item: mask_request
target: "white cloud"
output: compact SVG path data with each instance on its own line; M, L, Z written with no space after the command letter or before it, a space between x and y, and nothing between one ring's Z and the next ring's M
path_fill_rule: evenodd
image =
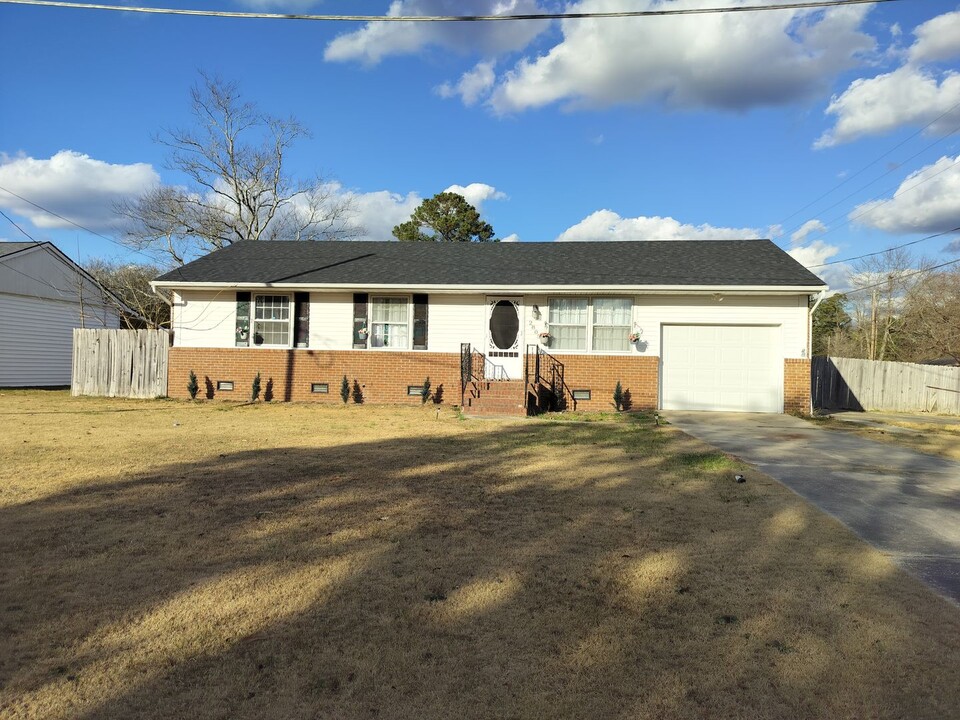
M876 41L859 29L869 9L862 5L817 11L802 10L754 13L723 13L690 17L568 20L562 22L563 40L542 56L523 59L500 79L489 101L496 113L510 113L561 102L574 109L659 101L671 107L737 110L788 103L824 90L837 73L858 63L862 54L873 49ZM572 12L611 11L624 9L619 0L583 0L568 7ZM749 0L678 0L669 5L677 9L746 4ZM645 0L630 7L638 10L662 7L656 0Z
M892 72L867 79L857 79L841 95L833 97L825 112L837 118L834 127L822 135L814 144L818 149L850 141L868 134L881 134L905 125L924 125L933 122L928 131L942 134L952 131L960 121L960 87L960 74L949 72L942 74L939 82L935 71L909 65L905 65Z
M960 11L954 11L936 17L918 26L913 32L917 39L910 51L910 60L914 62L928 62L944 60L960 55Z
M507 199L507 195L494 187L483 183L473 183L463 186L454 184L445 189L444 192L456 193L462 196L480 212L482 209L482 204L488 200L498 200Z
M789 255L823 279L833 291L841 291L848 287L848 266L844 263L822 267L817 267L832 260L839 253L839 247L825 243L820 239L805 246L795 247L788 251Z
M827 228L819 219L813 219L806 222L796 231L791 236L791 241L793 245L798 245L805 241L810 234L817 233L821 233L826 232Z
M120 221L113 211L113 204L120 200L133 197L159 183L160 177L148 163L122 164L111 164L74 151L62 150L47 160L23 156L13 157L3 155L0 159L0 185L56 213L92 230L100 232L115 229ZM72 225L6 193L0 191L0 207L27 218L37 228L66 228Z
M479 62L475 67L463 74L458 82L454 85L448 82L441 85L436 89L440 97L449 98L459 95L466 106L471 106L487 94L495 82L494 61Z
M564 231L555 239L559 241L618 241L751 239L760 237L760 231L752 228L733 228L715 227L708 224L695 225L685 224L671 217L643 216L625 219L612 210L598 210Z
M960 155L954 158L945 157L909 175L901 184L891 198L861 204L852 211L849 217L859 223L891 233L935 233L949 230L960 225Z
M524 48L539 34L549 27L549 21L506 21L480 23L458 22L372 22L356 31L340 35L328 44L323 55L326 61L359 61L373 66L389 55L413 54L428 46L436 46L460 52L477 51L487 55L496 55ZM394 0L388 9L387 16L478 15L505 15L543 12L535 0Z
M500 242L506 243L519 242L521 241L520 237L517 233L513 233L501 239L500 238Z
M960 119L960 79L960 73L931 67L929 63L960 56L960 10L938 16L916 27L913 32L916 40L906 53L906 59L902 65L891 72L853 81L843 93L832 98L824 113L836 117L834 126L815 141L814 147L823 148L854 140L865 135L885 133L905 125L929 125L928 132L942 134L953 132Z
M392 233L393 227L408 220L423 199L417 192L409 192L405 195L384 190L364 193L345 189L335 183L328 187L336 200L350 200L355 211L351 224L364 230L362 239L382 241L394 240ZM484 201L505 199L506 195L492 186L482 183L471 183L466 186L452 185L444 191L460 193L479 210Z

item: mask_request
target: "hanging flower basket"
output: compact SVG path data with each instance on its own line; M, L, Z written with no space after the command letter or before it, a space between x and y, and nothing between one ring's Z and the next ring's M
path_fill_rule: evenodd
M632 332L634 333L630 333L629 338L630 343L634 344L638 342L639 341L641 337L641 333L637 332Z
M549 346L552 337L550 333L545 331L539 333L539 338L541 343L545 346Z

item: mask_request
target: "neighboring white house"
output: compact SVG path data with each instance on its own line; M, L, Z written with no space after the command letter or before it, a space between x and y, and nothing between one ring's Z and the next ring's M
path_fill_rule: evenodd
M618 380L636 408L808 412L810 391L810 307L826 285L770 241L710 241L541 243L245 242L220 250L158 278L153 285L171 296L173 333L168 394L182 398L192 370L206 387L206 397L241 397L259 372L279 399L336 401L343 376L357 380L369 402L417 402L425 376L444 386L443 400L474 405L485 391L494 410L530 405L513 397L540 397L544 366L549 366L555 395L554 368L562 368L565 407L606 409ZM509 389L488 387L491 379L517 382L509 401L500 402ZM483 362L483 383L478 383L475 362ZM472 381L460 370L467 365Z
M117 328L121 325L116 304L105 299L104 292L87 273L49 242L0 242L0 387L68 386L71 381L73 328Z

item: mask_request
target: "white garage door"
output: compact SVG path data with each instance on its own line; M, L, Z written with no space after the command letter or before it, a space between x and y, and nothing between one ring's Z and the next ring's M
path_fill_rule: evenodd
M763 412L782 413L782 367L781 332L779 326L664 325L662 335L662 405L663 409Z

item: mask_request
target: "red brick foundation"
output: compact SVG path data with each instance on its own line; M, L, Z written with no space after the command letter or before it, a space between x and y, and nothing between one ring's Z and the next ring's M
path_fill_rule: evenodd
M579 410L608 410L612 408L612 397L617 381L621 382L623 392L629 392L631 410L652 410L658 408L659 394L659 358L654 356L635 356L556 355L557 359L564 364L565 380L568 393L574 390L586 389L591 391L591 400L573 403L568 394L567 408Z
M345 374L352 385L355 379L361 387L364 402L420 404L420 396L407 396L407 386L420 386L428 375L433 392L440 393L441 402L456 404L460 402L459 354L449 353L370 351L321 351L298 349L195 348L172 347L169 354L168 395L174 398L189 398L187 386L191 369L196 374L200 387L198 398L225 399L245 401L250 398L252 382L258 371L261 376L261 398L279 401L308 401L341 403L340 392L342 378ZM312 383L327 383L329 392L325 394L311 393ZM217 391L217 381L234 381L234 391Z
M169 354L168 395L174 398L189 398L187 386L191 369L196 375L200 386L198 398L248 401L254 376L259 372L261 376L261 397L277 401L306 401L342 403L339 395L342 377L346 375L351 385L355 379L361 387L365 402L420 404L420 397L407 395L408 385L420 386L428 375L435 394L442 388L441 403L460 404L459 354L442 353L377 351L324 351L297 349L200 348L172 347ZM567 408L580 410L603 410L611 408L613 391L618 380L630 395L631 409L648 410L657 408L659 357L577 355L557 357L565 366L565 379L568 391L586 389L591 391L591 400L573 402L568 393ZM311 393L312 383L327 383L328 394ZM233 381L234 391L217 391L217 381Z
M784 359L784 412L789 413L809 415L811 406L811 363L809 359Z

